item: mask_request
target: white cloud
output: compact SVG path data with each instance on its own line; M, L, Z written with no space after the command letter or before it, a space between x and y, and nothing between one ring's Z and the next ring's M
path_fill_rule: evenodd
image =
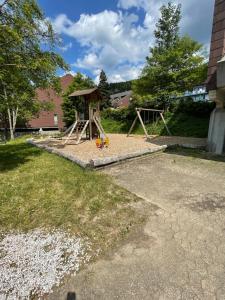
M62 77L68 74L72 74L70 75L74 76L78 73L72 70L69 71L66 71L61 73L59 76Z
M137 65L142 65L145 58L149 51L149 47L152 40L153 29L150 22L145 21L143 25L138 24L139 18L137 14L130 13L115 12L106 10L97 14L88 15L82 14L77 22L73 22L64 15L57 16L52 22L55 29L58 33L63 33L77 40L84 48L84 53L82 57L79 57L73 65L79 68L88 69L95 75L96 70L103 69L106 71L110 80L114 81L118 78L134 79L132 78L139 72L133 71L137 69ZM117 73L122 72L123 74Z
M119 66L116 70L109 75L109 81L112 82L126 81L128 80L137 79L139 76L143 68L143 64L135 65L137 66L126 64L128 65L123 65Z
M70 43L63 45L65 46L60 46L59 48L62 52L66 52L67 51L71 48L72 48L72 42L68 42Z
M75 21L71 20L64 14L58 15L52 22L55 29L58 33L63 34L75 39L83 48L83 52L74 63L73 66L88 70L97 78L100 69L104 69L111 81L132 79L137 77L140 71L140 67L145 63L145 58L149 52L149 48L154 42L154 32L155 24L160 14L159 8L164 4L168 3L168 0L118 0L118 8L122 10L114 11L106 10L96 14L81 14L79 20ZM184 34L188 33L196 39L203 43L207 44L211 29L211 25L208 19L213 5L210 0L199 0L197 4L195 0L174 0L174 3L182 2L183 17L181 23L181 32ZM139 19L138 11L135 13L129 9L133 7L139 9L143 9L144 13L144 19ZM209 32L207 34L207 27Z
M59 15L55 18L53 23L55 31L59 33L66 33L66 30L67 26L71 26L73 24L68 18L65 14L61 14Z
M195 39L205 44L209 42L210 35L211 33L212 19L214 7L214 1L208 0L174 0L172 2L175 4L181 4L182 8L181 33L191 35ZM163 4L167 4L170 0L118 0L118 7L128 11L131 8L143 9L147 15L151 16L151 24L154 24L158 18L160 14L160 8Z
M144 65L143 64L135 65L126 64L124 65L117 66L117 68L110 70L112 71L108 73L107 76L109 82L118 82L130 80L138 78ZM99 82L99 77L101 70L102 69L98 69L94 71L95 78L94 80L97 85Z
M124 9L128 9L134 7L141 8L145 8L143 9L148 10L150 9L151 1L149 0L119 0L118 3L118 7Z

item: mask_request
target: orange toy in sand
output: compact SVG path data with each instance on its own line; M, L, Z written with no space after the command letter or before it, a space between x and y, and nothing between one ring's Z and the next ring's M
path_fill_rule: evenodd
M97 148L101 148L101 139L99 138L96 139L96 144Z
M101 138L97 138L96 140L96 144L97 148L101 149L105 147L108 148L109 144L109 139L107 136L106 138L102 136Z

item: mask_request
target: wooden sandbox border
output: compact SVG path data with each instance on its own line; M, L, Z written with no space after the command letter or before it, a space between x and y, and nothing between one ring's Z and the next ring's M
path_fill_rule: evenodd
M121 155L102 158L99 158L93 159L89 161L82 160L78 158L74 155L73 154L65 153L60 150L53 148L55 147L50 147L34 140L29 138L26 142L32 145L41 149L43 149L51 153L55 154L71 161L83 168L97 169L98 168L105 167L112 164L117 163L139 157L149 154L152 154L161 151L163 151L168 148L180 147L194 149L205 149L206 147L202 145L185 143L179 143L164 145L160 145L151 149L152 148L136 151L134 152ZM146 139L150 142L152 140L148 139Z
M32 139L27 139L27 143L39 148L47 151L50 153L56 154L73 162L77 164L83 168L88 168L95 169L109 165L127 160L138 157L153 153L154 153L165 150L167 147L167 145L158 146L151 149L146 149L125 154L116 156L101 158L93 159L89 161L85 161L78 158L74 155L68 153L64 153L61 151L52 147L36 142Z

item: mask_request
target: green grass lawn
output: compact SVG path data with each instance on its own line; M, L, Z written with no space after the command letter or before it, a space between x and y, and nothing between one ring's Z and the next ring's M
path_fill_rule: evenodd
M137 200L135 196L113 184L111 179L105 175L93 171L85 170L65 159L49 153L27 144L24 139L19 139L0 146L0 225L3 232L16 229L24 231L35 228L63 228L74 233L88 236L96 245L105 247L121 237L135 223L141 221L127 203Z
M209 122L209 118L199 118L194 116L190 116L186 114L170 114L166 113L165 117L167 124L173 136L177 136L196 137L203 138L207 137ZM131 128L132 121L116 121L112 119L102 119L102 124L107 133L128 133L130 126ZM149 124L146 125L147 130L149 135L167 135L167 131L166 131L163 123L160 119L157 123ZM138 134L144 134L142 127L139 121L138 121L133 133Z

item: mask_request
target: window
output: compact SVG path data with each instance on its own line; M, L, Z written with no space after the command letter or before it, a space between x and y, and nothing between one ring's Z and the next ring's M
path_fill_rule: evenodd
M56 114L54 114L54 126L58 126L58 115Z

